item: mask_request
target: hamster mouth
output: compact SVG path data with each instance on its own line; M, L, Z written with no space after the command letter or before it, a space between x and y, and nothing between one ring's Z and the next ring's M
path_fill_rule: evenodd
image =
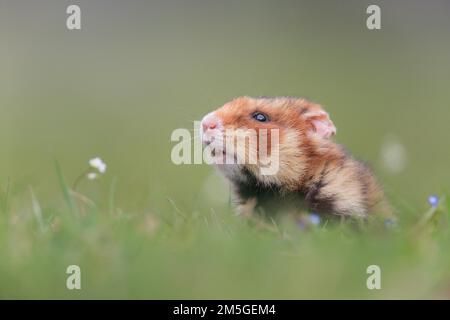
M220 142L218 146L216 139L214 138L216 137L210 137L210 139L206 140L207 139L203 140L204 149L205 148L209 149L209 154L217 161L213 161L217 163L224 162L228 157L232 158L236 160L236 156L234 153L228 154L226 149L225 146L220 145Z
M208 146L212 144L211 143L214 141L214 137L210 138L212 139L207 140L204 138L202 138L202 142L204 146Z
M212 149L211 152L210 151L212 157L216 157L216 155L220 154L224 156L226 156L227 155L225 150L222 150Z
M202 132L201 135L201 140L204 146L208 146L216 140L215 135L210 133L204 132Z
M223 130L217 129L212 130L203 131L201 137L202 142L204 149L208 149L210 155L213 159L213 164L235 164L238 162L236 152L231 149L227 151L226 144L226 137Z

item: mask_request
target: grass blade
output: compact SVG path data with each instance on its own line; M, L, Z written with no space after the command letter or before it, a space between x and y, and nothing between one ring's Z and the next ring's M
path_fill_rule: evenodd
M31 186L29 188L31 197L32 205L33 212L38 224L40 230L43 234L46 230L46 228L43 220L42 211L41 207L35 195Z
M109 207L109 211L110 215L113 215L115 212L115 199L116 189L117 177L114 177L111 184L110 189L108 203Z
M66 203L71 213L74 214L75 212L75 204L71 195L70 190L66 182L65 181L61 168L58 162L58 161L55 160L55 167L58 178L62 192Z

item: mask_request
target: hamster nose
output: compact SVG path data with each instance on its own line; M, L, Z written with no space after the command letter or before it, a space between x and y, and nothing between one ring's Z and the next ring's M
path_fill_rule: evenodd
M217 127L217 123L213 121L211 122L202 122L203 130L205 131L209 129L215 129Z
M217 128L218 124L218 122L217 118L213 115L212 114L208 114L208 115L204 117L201 123L202 123L202 125L203 131L207 131L209 129L213 129Z

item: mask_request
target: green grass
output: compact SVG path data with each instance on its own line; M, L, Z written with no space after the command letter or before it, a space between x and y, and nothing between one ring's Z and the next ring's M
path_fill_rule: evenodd
M0 226L0 298L89 298L184 299L230 298L258 299L347 298L448 298L450 287L450 240L448 203L443 196L438 207L405 222L400 218L398 227L385 228L375 224L366 224L356 228L348 223L322 223L318 226L309 225L301 229L293 218L273 220L259 217L248 219L238 218L226 204L219 211L211 208L193 212L185 212L174 199L166 198L167 206L164 211L126 212L119 209L114 199L116 180L112 183L108 200L103 204L68 189L62 170L57 164L55 181L60 180L61 201L56 206L46 206L40 203L32 188L8 197L8 189L2 188ZM366 286L366 268L371 264L380 265L382 274L382 290L368 290ZM82 290L66 290L66 268L73 264L80 265L82 277ZM25 203L20 209L14 205Z

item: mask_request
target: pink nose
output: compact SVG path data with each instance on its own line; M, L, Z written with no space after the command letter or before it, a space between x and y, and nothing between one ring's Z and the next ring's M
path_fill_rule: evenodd
M214 129L218 126L218 122L216 117L210 114L210 115L205 116L205 117L202 121L202 125L203 131L207 131L209 129Z

